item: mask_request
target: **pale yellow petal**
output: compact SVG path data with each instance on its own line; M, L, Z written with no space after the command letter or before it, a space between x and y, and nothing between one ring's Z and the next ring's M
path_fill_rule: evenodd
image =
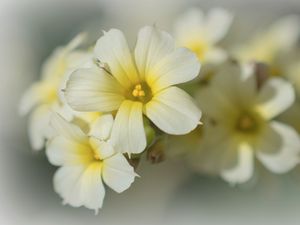
M294 90L291 84L284 80L279 78L273 78L269 80L268 80L262 88L257 99L256 105L256 109L263 117L267 119L271 119L288 109L293 103L295 99L295 95Z
M226 63L220 68L218 73L214 75L210 82L209 86L204 86L203 88L198 90L195 96L196 100L200 107L208 116L216 120L224 121L224 114L233 118L238 114L241 107L243 107L246 109L253 106L257 95L257 88L256 77L254 73L253 66L249 65L242 67L238 65L230 63Z
M260 137L256 147L256 154L259 160L271 171L275 173L283 173L287 172L293 168L299 163L300 159L300 139L298 133L291 127L285 124L278 122L273 121L264 131Z
M33 108L39 105L44 104L52 104L53 101L58 101L57 89L56 84L58 82L49 80L48 82L37 82L35 83L26 91L21 100L19 108L19 113L22 115L28 114Z
M183 15L179 17L174 26L175 33L175 37L179 45L182 46L189 47L187 46L189 42L194 42L195 40L199 40L200 42L201 37L205 39L206 39L204 29L205 24L204 15L202 11L200 9L196 8L192 8L188 10L183 14Z
M97 59L102 63L106 63L108 66L111 73L119 82L122 86L128 87L132 84L138 83L139 79L138 74L136 70L135 65L132 58L131 53L126 40L123 33L119 30L115 29L112 29L107 32L104 32L104 35L100 38L98 40L95 47L94 53Z
M106 159L103 164L102 176L105 183L107 185L114 190L119 193L120 193L128 189L133 182L136 175L132 166L131 166L123 155L119 153L111 157Z
M216 43L223 39L224 37L227 33L231 24L233 19L233 15L231 13L224 9L220 8L214 8L208 12L205 23L205 33L207 33L208 37L211 41L212 43Z
M221 173L221 177L232 184L243 183L249 180L252 176L254 172L254 156L253 149L249 144L245 143L240 143L237 147L236 149L231 149L232 154L227 155L231 157L226 159L226 155L223 160L226 162L223 166L222 172Z
M162 91L155 95L151 101L147 103L145 109L145 113L150 120L159 128L163 131L169 134L174 134L176 135L189 133L191 131L196 128L199 123L201 116L201 111L197 107L190 96L182 90L176 87L171 87Z
M80 143L87 143L88 141L87 137L79 127L72 123L67 121L57 113L52 113L51 118L49 125L50 126L56 131L57 135L62 136L71 141L74 141Z
M102 69L81 69L74 72L70 77L67 83L65 94L66 100L71 107L75 110L79 111L96 112L110 112L118 109L120 105L124 98L122 94L124 90L114 77L108 74Z
M146 139L144 127L143 122L142 107L142 103L125 100L120 107L117 113L113 127L111 135L111 141L117 152L128 153L140 153L145 149L146 145Z
M110 142L108 141L104 141L94 138L90 138L90 144L94 150L94 153L96 153L98 157L102 160L106 159L107 158L112 156L115 152L114 148Z
M88 144L86 143L82 143L75 140L71 140L66 138L62 136L59 136L54 138L47 144L46 153L46 154L50 163L57 166L61 166L65 165L69 166L80 165L85 165L93 161L93 154L92 150Z
M103 201L105 194L105 190L102 182L101 175L101 163L94 163L88 166L65 166L60 168L56 173L54 177L54 187L56 192L60 195L63 200L63 204L68 204L74 207L78 207L83 206L87 208L95 210L96 214L102 206Z
M197 77L200 71L200 64L196 55L187 49L185 48L178 48L163 58L162 58L150 69L148 71L146 79L148 84L151 86L152 91L154 94L159 91L167 87L178 84L187 82Z
M44 147L46 139L51 137L52 133L52 129L49 125L52 112L50 108L47 106L43 105L38 107L32 112L32 113L29 118L29 127L28 129L30 142L33 149L36 150L40 150Z
M153 75L150 71L159 61L174 50L175 45L172 37L167 33L158 29L154 26L147 26L142 28L139 32L135 49L135 59L138 71L141 77L147 80L147 75Z
M107 140L110 136L114 120L112 115L110 114L106 114L102 115L95 121L91 124L91 128L89 134L89 135L100 139L101 140Z

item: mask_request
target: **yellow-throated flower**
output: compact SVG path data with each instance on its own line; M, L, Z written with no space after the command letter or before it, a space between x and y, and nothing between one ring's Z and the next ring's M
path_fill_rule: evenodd
M278 55L291 50L297 42L300 36L300 17L295 15L291 15L283 18L276 22L269 28L257 34L254 38L250 40L246 43L236 47L233 52L233 55L243 62L254 61L258 61L266 63L270 65L274 75L280 75L280 71L277 65L273 65Z
M52 114L51 120L51 124L56 132L57 136L50 140L47 146L46 153L49 160L53 165L60 166L54 177L54 187L56 192L61 196L64 204L68 204L74 207L84 206L97 212L100 207L101 209L105 193L103 182L112 189L119 193L129 188L136 175L133 168L121 153L116 153L113 147L110 143L110 135L113 122L113 116L108 114L101 116L94 124L89 133L85 133L76 125L68 122L60 116L56 114Z
M188 48L196 53L201 62L216 62L223 61L226 57L226 53L221 48L217 47L218 42L225 36L231 24L233 16L227 11L220 8L211 9L205 17L204 14L201 10L196 8L192 8L180 17L175 24L175 38L179 46L183 46Z
M80 34L73 39L67 46L57 48L47 61L44 64L42 69L41 80L33 84L24 95L21 101L20 108L20 113L23 115L27 114L31 111L29 126L29 136L33 149L38 150L44 146L45 139L50 136L52 132L49 126L50 117L53 111L59 111L69 118L71 110L64 106L60 94L66 74L73 70L90 58L90 54L84 51L74 50L83 42L84 35Z
M202 140L190 155L190 161L196 169L207 171L220 174L227 181L233 183L239 183L244 182L251 178L254 170L254 158L257 158L266 168L275 173L283 173L289 171L299 162L300 142L297 132L291 127L273 119L292 105L294 101L294 91L291 84L279 78L273 78L268 80L258 89L256 76L252 65L242 69L239 65L233 64L228 64L228 66L222 70L211 79L210 85L201 89L197 94L196 98L203 110L205 121L210 121L210 125L205 127L204 132L201 136Z
M187 133L194 129L199 122L202 113L195 105L191 97L182 90L174 86L191 80L197 76L200 68L200 64L195 54L184 48L176 48L172 36L154 27L146 26L140 30L133 55L130 51L126 39L121 31L113 29L107 32L98 40L94 50L95 60L99 67L88 69L79 69L73 73L67 83L65 95L68 103L74 110L81 111L116 112L116 116L112 131L112 141L117 151L131 153L140 153L146 148L146 139L143 121L143 114L151 120L158 128L167 133L177 135Z

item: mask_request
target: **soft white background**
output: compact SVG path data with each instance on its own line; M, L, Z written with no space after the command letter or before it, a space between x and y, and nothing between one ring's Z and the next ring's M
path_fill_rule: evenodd
M299 169L294 170L290 174L278 177L262 171L255 187L252 183L233 188L216 178L207 178L193 175L179 162L167 162L154 166L145 163L138 171L141 176L127 192L118 194L108 190L103 209L98 216L94 216L93 212L82 208L77 209L61 205L61 201L52 189L52 177L56 169L48 164L43 153L31 153L26 132L26 119L18 117L17 104L24 90L38 77L41 64L55 46L65 44L77 31L90 30L96 36L101 30L115 27L124 30L133 45L137 29L146 24L153 24L170 31L172 21L177 14L194 5L207 9L217 6L223 6L236 13L236 20L232 29L232 35L241 40L251 35L251 31L269 23L281 15L300 12L300 0L259 0L245 1L241 0L195 1L154 0L140 1L109 0L105 1L87 0L82 1L60 0L0 0L0 155L0 225L43 224L123 224L196 224L215 225L224 224L293 225L300 225L300 194ZM231 44L232 40L229 36L223 43Z

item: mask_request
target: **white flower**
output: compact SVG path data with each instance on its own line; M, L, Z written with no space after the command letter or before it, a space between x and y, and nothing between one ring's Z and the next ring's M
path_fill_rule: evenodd
M296 131L291 127L274 119L293 104L295 96L291 84L279 78L273 78L268 80L258 89L256 77L252 66L242 70L239 65L230 64L211 79L211 83L207 87L200 90L196 97L203 110L205 121L211 121L210 125L205 127L202 139L198 146L190 156L190 161L195 168L203 171L220 174L227 181L233 183L241 183L250 179L253 173L254 167L254 158L256 157L266 168L275 173L283 173L289 171L299 162L300 140Z
M227 11L220 8L211 9L205 17L204 14L200 9L192 8L180 17L175 24L175 38L177 41L179 46L183 46L188 48L196 53L201 62L218 62L223 61L226 57L226 53L222 49L217 47L218 42L222 40L226 34L232 22L233 16Z
M103 182L112 189L119 193L129 188L136 175L126 159L121 153L115 153L114 149L109 140L111 130L113 122L113 117L109 114L101 116L94 125L89 134L85 134L78 126L68 122L58 115L52 114L51 124L59 135L53 138L47 146L46 153L50 162L54 165L60 166L54 177L54 186L55 190L63 199L64 204L68 204L74 207L84 206L97 212L100 207L101 209L105 193Z
M268 29L264 31L259 33L251 40L247 43L236 47L233 54L240 60L244 62L253 61L253 60L262 62L272 64L274 60L279 54L290 50L294 47L298 40L300 36L300 17L296 15L291 15L283 18L276 22Z
M64 106L60 94L60 92L63 87L65 76L84 62L90 58L90 54L84 51L74 50L76 48L83 42L84 35L80 34L71 41L67 46L56 49L43 66L41 80L33 84L24 95L21 101L20 108L20 114L24 115L29 113L31 111L29 126L29 135L32 147L36 150L43 148L45 139L51 136L52 132L49 126L50 117L53 111L59 111L67 117L71 117L71 110Z
M97 42L94 52L97 63L99 67L88 69L79 69L73 73L67 83L65 95L68 103L73 109L78 111L117 112L112 131L112 140L118 152L139 153L145 149L146 145L146 139L143 121L143 114L147 117L159 128L163 131L170 134L182 134L190 132L197 126L201 116L201 112L195 105L191 97L182 90L172 85L189 81L196 77L199 72L200 66L196 56L191 52L183 48L176 48L173 40L170 35L153 27L148 26L141 29L138 36L134 54L131 54L125 38L121 31L113 29L105 33Z

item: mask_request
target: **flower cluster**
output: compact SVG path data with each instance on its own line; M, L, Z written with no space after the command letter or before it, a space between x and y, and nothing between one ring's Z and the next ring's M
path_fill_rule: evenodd
M200 173L219 176L233 184L246 182L253 176L256 159L269 170L275 173L286 173L299 164L300 148L300 58L297 43L300 36L300 17L292 15L282 19L247 42L229 47L221 44L229 30L234 17L225 9L212 9L206 16L200 9L190 9L174 23L174 37L154 26L144 26L138 33L135 48L130 48L124 35L120 30L114 29L106 31L91 47L86 48L85 34L80 34L64 47L57 48L43 66L41 79L30 87L23 97L20 106L20 113L25 114L30 113L29 128L29 136L33 149L39 150L45 148L49 162L59 168L54 177L54 187L65 203L75 207L83 206L97 211L101 208L105 194L104 183L119 194L129 188L137 175L135 170L144 154L153 164L175 156L181 159L185 159L191 169Z

